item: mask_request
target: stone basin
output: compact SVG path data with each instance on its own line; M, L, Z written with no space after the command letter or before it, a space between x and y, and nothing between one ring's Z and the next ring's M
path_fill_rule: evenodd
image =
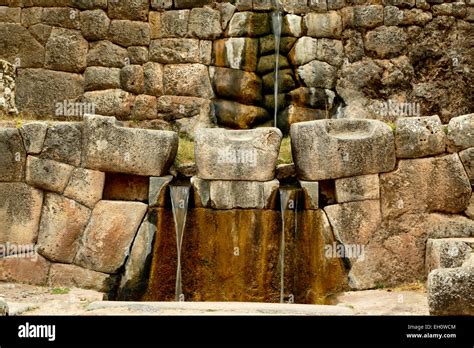
M215 128L204 128L197 131L195 137L195 155L197 170L197 176L201 179L216 180L268 181L273 179L275 174L275 169L282 137L280 129L269 127L250 130L230 130Z
M332 179L391 171L395 168L396 163L394 137L391 128L383 122L375 120L351 119L340 119L336 120L318 120L293 124L290 131L293 156L299 179L313 181Z

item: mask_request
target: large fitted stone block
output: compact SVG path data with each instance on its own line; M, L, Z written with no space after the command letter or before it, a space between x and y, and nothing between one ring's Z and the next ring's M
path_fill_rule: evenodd
M470 257L474 247L474 238L444 238L442 239L428 239L426 247L426 260L425 262L427 275L433 270L440 268L450 268L461 267L464 262Z
M35 187L54 192L63 193L74 169L74 167L66 164L46 159L40 159L28 155L26 171L26 183Z
M448 150L453 152L462 150L470 147L474 147L474 114L470 114L466 115L460 116L451 119L448 126Z
M23 144L22 138L19 131L17 129L9 128L0 129L0 181L21 181L24 177L26 157L26 153Z
M343 178L335 180L335 191L336 199L338 203L342 203L354 201L369 200L379 199L380 195L379 176L375 174L367 175L353 177Z
M320 120L293 124L290 131L292 143L293 156L300 180L315 181L391 171L395 168L395 149L392 130L386 124L375 120L344 120Z
M219 129L200 129L196 132L195 139L195 153L197 169L197 176L202 179L215 180L234 180L257 181L268 181L274 178L275 169L282 137L282 133L277 128L260 128L252 130L239 130L239 131Z
M167 172L176 155L178 143L178 136L175 132L126 128L120 127L115 124L116 120L112 117L96 116L89 115L85 117L83 136L83 163L86 168L109 172L132 174L146 176L161 176Z

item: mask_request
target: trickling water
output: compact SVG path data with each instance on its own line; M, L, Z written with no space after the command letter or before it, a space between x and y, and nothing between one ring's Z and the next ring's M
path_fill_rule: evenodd
M273 30L275 42L275 67L274 90L274 127L277 127L278 103L279 85L278 87L279 75L279 66L280 46L282 26L282 13L280 7L279 0L274 0L275 10L272 15L272 20Z
M282 229L280 245L279 263L280 271L280 303L284 303L284 280L285 258L285 214L288 209L294 209L294 206L290 206L290 199L292 191L293 190L281 188L279 191L280 195L280 204L282 220Z
M182 286L181 263L181 253L184 230L188 208L188 204L190 188L189 186L170 186L171 194L172 208L173 214L176 234L177 252L177 263L176 282L176 286L175 295L176 301L182 300Z

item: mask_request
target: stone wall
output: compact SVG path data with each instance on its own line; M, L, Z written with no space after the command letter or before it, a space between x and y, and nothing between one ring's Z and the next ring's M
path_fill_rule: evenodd
M282 224L281 206L287 207L289 215L285 215L285 298L292 297L302 303L324 302L327 295L346 288L364 289L426 280L428 272L437 272L430 279L436 289L433 302L442 307L445 302L441 284L457 272L472 282L472 262L460 267L472 254L474 160L474 113L454 118L444 127L438 117L400 118L393 128L378 120L321 120L293 124L290 131L294 163L293 168L295 179L276 165L282 134L276 127L247 130L202 129L197 131L195 143L196 171L192 174L189 222L184 232L183 269L185 298L192 300L278 301L279 293L278 262ZM170 166L176 154L179 138L175 132L120 127L113 117L86 116L83 122L27 123L16 128L0 128L0 247L0 281L14 281L55 286L79 286L117 293L120 298L173 300L176 248L168 186L183 179L183 173L172 175ZM289 184L293 187L286 199L277 192ZM438 270L460 266L458 271Z
M270 0L205 1L155 0L106 1L54 0L2 0L0 4L0 57L16 67L16 106L20 112L50 118L79 118L85 113L108 115L137 123L146 128L171 129L194 135L195 128L217 125L233 128L249 128L273 122L275 48L271 21L272 5ZM393 122L400 116L439 115L445 124L454 116L471 112L473 107L470 89L474 83L472 71L474 53L469 33L473 28L474 4L470 0L454 2L433 0L282 0L283 18L280 65L279 127L286 132L290 123L332 117L375 118ZM1 102L0 109L15 112L14 108Z

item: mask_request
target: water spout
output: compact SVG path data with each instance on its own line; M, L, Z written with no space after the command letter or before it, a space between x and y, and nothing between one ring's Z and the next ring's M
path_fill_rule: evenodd
M282 229L280 245L279 261L280 275L280 303L284 303L284 295L285 287L284 289L285 263L285 246L286 248L285 241L285 214L288 209L294 209L294 200L292 206L290 201L292 190L280 188L279 192L280 196L280 204L282 220Z
M278 83L279 81L279 66L280 46L282 26L282 15L281 6L278 0L274 0L275 10L272 15L272 22L275 44L275 67L274 90L274 127L277 127L278 103L279 87Z
M189 186L170 186L171 193L172 207L174 221L175 225L177 249L177 265L176 280L175 297L176 301L180 301L184 300L182 290L181 258L181 252L183 239L184 229L186 223L186 219L187 213L190 188Z

